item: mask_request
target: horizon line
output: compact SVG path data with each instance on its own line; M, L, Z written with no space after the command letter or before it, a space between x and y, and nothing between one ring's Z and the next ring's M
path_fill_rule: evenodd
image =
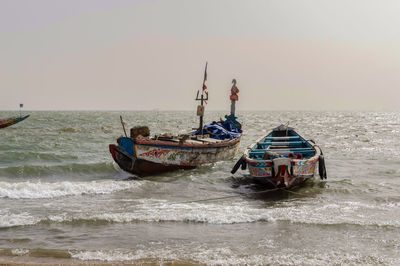
M155 108L157 109L20 109L10 109L0 110L0 112L47 112L45 111L54 112L71 111L71 112L75 111L90 112L123 112L161 112L165 111L170 112L196 112L196 110L188 109L161 109ZM259 112L299 112L297 111L306 112L328 112L332 111L343 112L400 112L400 109L396 110L397 109L323 109L319 110L311 109L243 109L235 111L238 113L243 112L252 112L250 111ZM212 109L207 111L216 112L229 112L229 110L216 109Z

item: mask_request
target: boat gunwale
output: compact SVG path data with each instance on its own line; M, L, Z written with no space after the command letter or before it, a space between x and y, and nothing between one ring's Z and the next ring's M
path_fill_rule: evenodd
M176 148L200 148L198 149L205 148L214 148L225 147L230 146L235 144L241 140L242 135L240 135L240 136L234 139L226 141L222 140L221 142L217 143L210 143L192 144L175 142L162 140L153 140L148 138L142 137L137 137L134 141L134 145L156 146L164 146Z

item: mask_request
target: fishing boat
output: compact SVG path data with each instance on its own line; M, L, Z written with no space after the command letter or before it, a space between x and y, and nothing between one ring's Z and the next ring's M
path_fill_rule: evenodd
M235 78L232 82L231 95L231 114L225 116L225 120L204 125L203 124L204 109L206 101L209 100L206 83L207 77L207 63L206 65L202 89L197 91L196 100L201 102L197 109L197 114L200 119L199 127L182 135L162 134L150 137L150 131L148 127L137 127L131 128L129 138L125 131L125 125L121 116L121 121L125 135L117 139L118 145L114 144L109 145L110 152L114 160L120 168L127 172L140 176L147 176L180 169L192 169L200 165L226 160L231 160L237 154L242 134L242 125L236 120L235 111L235 103L238 99L238 91Z
M319 173L322 180L327 178L324 157L321 148L311 140L306 140L291 127L280 125L248 147L245 151L243 156L236 163L231 172L233 175L240 167L244 170L248 167L251 177L256 181L272 188L291 188L300 184L313 177L318 164Z
M20 122L24 120L30 116L28 115L24 115L26 116L12 117L11 117L3 119L0 120L0 129L3 128L5 128Z

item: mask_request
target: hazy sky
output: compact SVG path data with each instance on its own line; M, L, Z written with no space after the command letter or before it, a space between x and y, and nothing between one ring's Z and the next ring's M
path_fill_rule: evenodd
M186 1L61 0L0 0L0 110L18 109L19 102L23 102L26 110L153 110L194 110L196 90L201 87L205 62L209 63L207 84L209 89L210 101L206 108L214 110L229 110L229 94L232 78L236 78L240 89L238 109L249 110L400 110L400 1L338 0L326 1L322 0L228 1L209 0Z

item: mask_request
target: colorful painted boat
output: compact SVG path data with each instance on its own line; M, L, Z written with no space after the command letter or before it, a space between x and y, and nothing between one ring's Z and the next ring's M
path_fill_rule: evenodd
M12 117L0 120L0 129L3 128L5 128L20 122L24 120L29 117L29 115L25 115L25 116L16 117Z
M241 133L229 132L237 135L231 139L218 139L212 134L203 135L187 134L188 135L174 136L163 135L152 137L132 134L131 137L122 137L117 140L118 145L110 144L109 149L113 158L120 168L130 173L142 176L151 175L170 171L178 169L192 169L200 165L225 160L232 160L238 151L241 138ZM226 120L222 123L213 124L218 125L226 124ZM130 132L133 132L139 128L133 128Z
M238 99L237 93L236 80L233 80L231 99L231 114L226 116L225 119L219 122L215 122L203 126L204 102L209 99L205 84L207 73L207 65L206 67L200 99L198 90L196 100L201 100L201 105L198 106L197 113L200 118L200 125L197 130L181 135L174 136L167 134L150 137L150 130L146 127L140 127L132 128L129 138L125 132L125 137L121 137L117 139L118 145L113 144L109 145L109 149L114 161L118 164L120 168L130 173L141 176L151 175L170 171L178 169L191 169L201 165L226 160L232 160L238 151L242 133L241 124L236 120L235 111L235 103ZM121 117L121 121L124 128L124 124Z
M324 158L321 149L311 140L307 140L302 137L292 128L287 126L281 125L259 139L247 148L244 154L234 166L231 173L235 173L240 166L244 169L249 168L250 175L258 182L273 188L291 188L302 183L307 180L313 177L318 164L320 179L326 179L326 172Z

